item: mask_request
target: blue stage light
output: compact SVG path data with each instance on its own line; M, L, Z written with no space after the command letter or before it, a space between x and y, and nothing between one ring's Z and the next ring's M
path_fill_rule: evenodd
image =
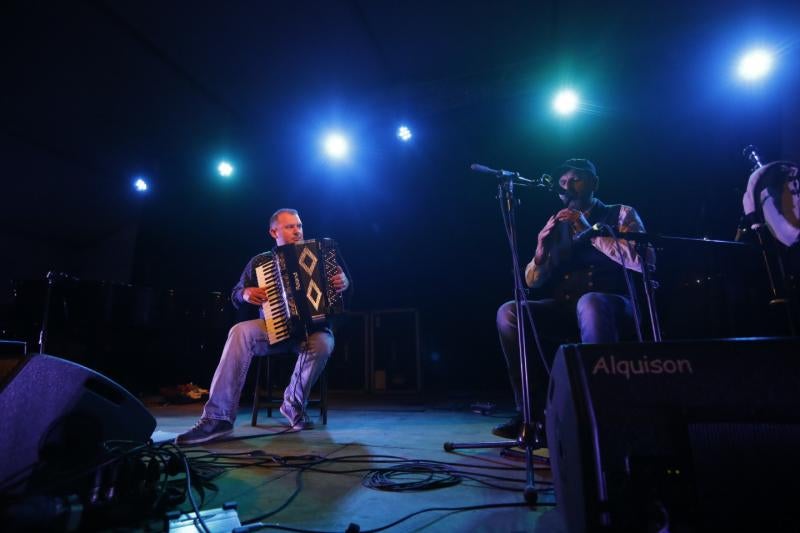
M410 129L406 126L400 126L397 131L397 137L404 142L408 142L412 138L412 134Z
M555 112L561 115L569 115L573 113L578 109L579 101L579 96L573 89L561 89L556 95L553 101L553 108Z
M349 149L349 144L347 139L343 134L336 132L331 132L325 138L323 144L325 152L331 158L339 160L343 159L348 155Z
M220 176L226 178L232 176L234 172L234 168L232 164L227 161L221 161L217 167Z
M148 185L146 181L143 177L138 177L134 179L133 187L136 191L142 193L146 192L148 189Z
M765 77L772 69L774 61L774 55L768 50L763 48L759 48L748 51L740 58L737 69L737 73L742 80L749 81L756 81Z

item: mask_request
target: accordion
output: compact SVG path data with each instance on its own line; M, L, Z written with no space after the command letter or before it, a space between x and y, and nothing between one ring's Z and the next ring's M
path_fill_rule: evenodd
M335 290L330 279L339 272L336 243L332 239L311 240L274 247L267 261L256 266L255 270L258 286L267 289L267 300L262 306L267 328L268 343L272 345L286 340L302 338L311 328L325 324L329 317L343 311L342 295Z

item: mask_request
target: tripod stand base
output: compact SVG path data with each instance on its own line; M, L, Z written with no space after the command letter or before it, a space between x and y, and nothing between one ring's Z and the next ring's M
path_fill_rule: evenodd
M512 448L508 448L501 450L500 455L505 458L516 461L522 461L526 460L526 452L524 448L516 447ZM535 464L549 465L549 450L545 447L540 448L534 448L533 453L534 453L533 458Z
M534 459L533 452L534 448L531 442L526 443L522 437L516 440L464 443L445 442L443 445L444 451L451 452L458 449L499 448L506 450L516 447L522 448L525 451L513 453L520 453L525 457L526 463L527 479L525 487L523 490L523 496L526 503L533 506L538 502L538 492L534 485L533 465Z
M538 493L535 488L531 485L526 485L526 486L523 492L523 495L526 503L530 505L535 505L538 501Z
M444 450L450 452L457 449L493 448L508 448L522 445L517 441L492 441L490 442L460 443L445 442L443 445Z

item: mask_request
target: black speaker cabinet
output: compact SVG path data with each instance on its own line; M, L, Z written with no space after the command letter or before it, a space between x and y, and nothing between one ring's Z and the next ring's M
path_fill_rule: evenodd
M800 493L800 340L796 339L749 339L604 345L563 345L556 354L547 395L546 428L557 499L557 511L570 533L589 531L797 531L796 499Z
M15 366L0 377L0 412L2 416L2 429L0 433L0 486L5 488L10 481L24 479L40 465L53 461L65 462L83 460L92 456L103 441L120 440L147 442L156 426L155 419L135 397L115 382L92 370L72 362L44 354L35 354L29 357L20 358Z

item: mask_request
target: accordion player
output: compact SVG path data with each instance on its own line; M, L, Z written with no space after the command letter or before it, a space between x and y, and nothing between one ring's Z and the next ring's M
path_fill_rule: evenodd
M275 247L270 254L264 254L264 260L254 267L259 288L266 288L267 299L262 305L263 315L266 323L268 344L272 345L291 339L303 338L313 327L325 324L331 317L343 311L342 295L334 289L331 279L339 272L336 242L328 238L319 240L311 239Z

